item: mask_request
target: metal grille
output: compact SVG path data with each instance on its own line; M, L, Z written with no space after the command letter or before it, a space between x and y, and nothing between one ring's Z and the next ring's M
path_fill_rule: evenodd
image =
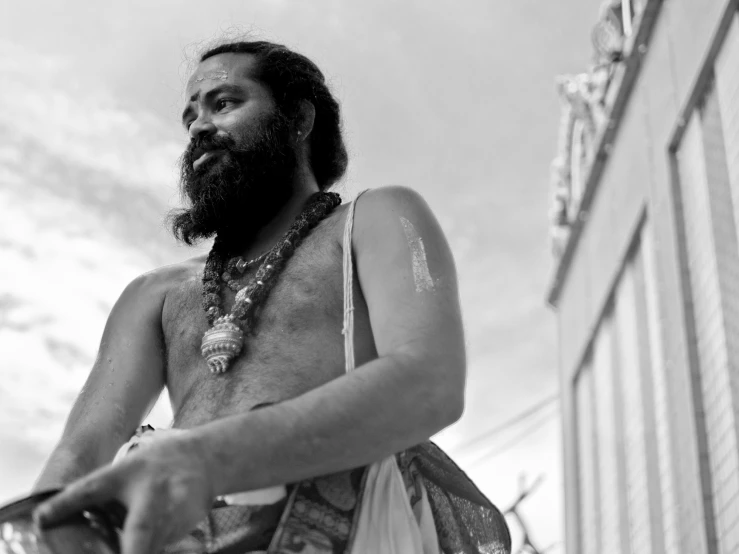
M724 134L726 158L733 199L735 221L739 221L739 14L737 14L726 37L725 42L715 64L716 89Z
M706 372L721 364L722 351L725 355L720 317L720 298L710 219L710 213L699 122L694 116L688 124L677 158L682 202L687 268L689 274L691 303L693 311L695 337L690 337L695 345L698 367L693 368L693 378L701 389L705 389ZM710 534L714 522L706 520L705 506L696 506L690 520ZM708 461L708 452L699 439L701 464L705 469ZM700 424L698 433L703 433L706 425ZM704 537L708 544L714 543L712 537ZM691 510L691 506L683 506L683 510ZM698 405L699 417L704 416ZM704 491L704 495L710 495L710 491Z
M655 246L650 222L643 227L641 238L641 252L643 264L645 291L645 306L653 381L653 402L655 418L655 431L657 458L659 475L665 554L679 554L679 545L677 529L676 497L673 485L674 477L671 449L670 421L667 379L667 369L663 354L662 325L660 319L659 301L654 253Z
M720 120L714 94L706 98L702 121L692 118L686 133L679 157L680 178L685 220L687 254L689 265L699 379L703 408L705 440L702 457L711 474L703 481L711 488L706 490L708 517L715 516L706 527L710 543L714 541L720 552L733 552L736 545L736 510L732 507L739 498L739 482L737 478L736 435L733 413L729 365L739 344L733 337L739 329L739 296L733 288L739 277L739 259L737 255L736 235L726 174Z
M713 316L720 326L716 331L714 361L703 368L704 400L710 463L712 475L714 508L719 552L736 552L739 548L739 453L737 449L736 416L732 382L736 382L739 360L739 249L727 167L721 116L716 92L712 89L707 96L702 112L702 130L707 188L719 291L720 313Z
M622 521L619 488L619 462L618 439L614 391L615 375L614 377L612 324L611 317L603 320L594 344L593 361L593 372L595 393L596 435L597 439L599 488L601 547L597 552L604 554L622 554L621 536Z
M577 437L577 453L579 492L580 536L580 553L598 552L598 505L596 459L596 446L594 432L593 380L592 367L588 364L581 369L574 385L575 390Z
M616 323L615 327L618 337L620 382L622 386L623 416L623 439L626 474L626 495L628 507L628 524L631 553L650 552L651 542L646 445L646 417L643 404L643 382L644 376L641 368L636 315L636 295L634 279L634 264L629 262L623 273L615 295L616 311Z

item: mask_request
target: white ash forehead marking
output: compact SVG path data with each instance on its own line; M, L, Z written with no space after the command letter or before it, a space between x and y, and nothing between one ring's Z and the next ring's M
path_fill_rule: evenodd
M402 216L400 219L403 227L412 257L412 268L416 292L432 291L434 288L434 282L430 275L424 243L422 239L411 222Z
M201 76L196 78L194 82L201 82L207 79L211 80L215 80L226 81L228 78L228 72L224 70L217 70L208 72Z

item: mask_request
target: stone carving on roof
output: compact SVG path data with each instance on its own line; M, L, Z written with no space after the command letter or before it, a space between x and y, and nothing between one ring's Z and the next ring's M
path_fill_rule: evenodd
M605 125L609 124L610 102L613 96L614 77L628 54L629 38L634 34L647 0L606 0L601 7L599 19L595 25L591 36L594 49L594 60L590 68L583 73L557 76L555 81L557 91L562 103L557 155L553 161L551 180L550 239L554 256L560 258L568 239L571 226L580 215L580 204L586 188L590 167L595 154L599 137Z

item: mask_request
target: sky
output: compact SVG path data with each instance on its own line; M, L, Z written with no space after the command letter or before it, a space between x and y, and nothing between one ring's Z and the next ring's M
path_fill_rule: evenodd
M178 123L189 52L224 32L245 32L285 44L309 56L322 68L342 106L351 166L339 189L347 199L359 190L395 184L411 187L424 195L448 236L457 262L469 357L466 409L462 419L435 438L502 510L519 494L519 475L544 476L543 484L520 508L541 547L563 540L563 508L560 419L556 402L531 417L498 433L495 429L558 390L555 314L544 303L553 267L548 240L549 166L556 153L560 106L553 82L557 74L583 72L591 59L590 32L598 14L599 0L541 0L391 1L181 0L110 2L48 0L3 3L0 12L0 239L0 413L0 503L27 492L60 434L69 409L91 366L109 310L128 281L153 267L191 256L193 252L175 244L161 222L168 207L177 206L176 161L187 140ZM152 424L165 425L170 412L162 401L150 417Z

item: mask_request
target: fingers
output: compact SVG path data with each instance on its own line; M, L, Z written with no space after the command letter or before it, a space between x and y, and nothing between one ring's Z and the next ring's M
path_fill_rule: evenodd
M148 495L137 502L130 507L125 523L121 540L121 554L155 554L164 545L158 544L162 541L157 535L157 529L162 523L156 515L157 511L154 498Z
M116 491L116 482L115 473L108 468L104 468L95 472L84 478L70 485L53 497L40 505L34 512L34 519L39 526L48 526L62 521L67 518L80 513L85 509L114 499Z

